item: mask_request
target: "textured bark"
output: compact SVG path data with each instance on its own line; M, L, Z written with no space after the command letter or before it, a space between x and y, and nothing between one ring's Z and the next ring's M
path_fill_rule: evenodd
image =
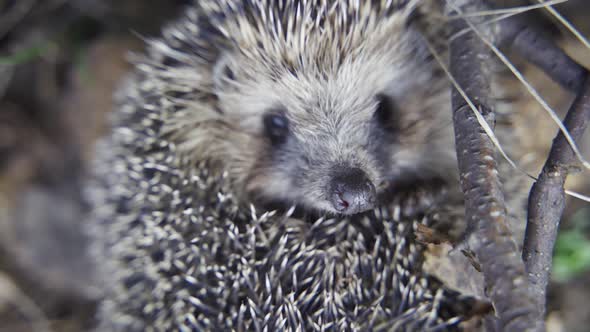
M525 262L533 294L536 298L538 319L543 319L545 313L546 291L552 265L552 255L560 220L565 207L565 197L564 184L568 174L576 162L575 155L563 134L560 131L555 139L549 156L537 180L533 186L529 196L527 226L522 256ZM525 59L542 70L552 79L566 89L578 94L564 122L576 142L581 139L590 116L590 87L587 77L587 70L572 59L549 38L536 29L535 22L523 14L500 21L499 25L498 42L502 45L521 55Z
M527 15L520 15L508 18L499 22L499 27L497 36L497 40L500 45L506 47L519 54L529 62L540 68L552 79L566 89L573 92L578 92L582 86L585 75L585 69L573 60L548 37L537 29L533 19L527 19Z
M528 216L523 252L523 256L529 276L533 293L538 299L539 303L538 312L539 317L543 317L545 313L546 288L549 281L552 264L552 255L560 220L565 206L565 198L564 185L567 175L576 164L577 160L574 153L564 135L560 131L553 143L549 156L537 180L533 186L529 197ZM564 121L564 125L569 131L575 142L580 141L590 118L590 81L586 78L580 91L573 103Z
M457 90L453 88L452 105L456 144L462 190L465 196L466 216L468 226L467 243L481 265L487 293L494 305L497 317L497 326L503 331L544 331L543 323L535 314L537 305L529 287L524 265L507 224L504 198L495 160L495 147L479 123L473 111ZM492 128L495 120L493 111L489 106L489 76L485 67L486 60L489 56L489 50L475 34L469 33L452 40L450 47L450 61L451 71L458 83L462 87ZM467 28L467 24L459 19L453 26L456 32Z

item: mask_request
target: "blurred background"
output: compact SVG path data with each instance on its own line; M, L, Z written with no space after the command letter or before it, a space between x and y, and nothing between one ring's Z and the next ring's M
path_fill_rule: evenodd
M82 198L82 186L92 154L94 141L106 132L108 114L112 109L112 94L120 80L131 67L126 60L130 52L142 52L142 39L157 35L161 26L175 16L190 0L0 0L0 331L83 331L90 328L98 292L93 286L94 278L89 261L85 255L87 239L80 226L88 210L88 204ZM590 324L590 305L586 302L590 297L590 205L577 200L570 200L562 225L556 248L552 283L549 295L549 330L554 331L587 331ZM538 174L540 163L526 162L545 155L557 129L535 104L523 104L519 109L522 120L519 129L529 133L553 133L545 137L535 135L524 141L527 153L521 159L533 174ZM584 48L548 16L541 13L537 18L547 33L551 34L578 60L590 67L590 50ZM524 72L538 88L551 105L562 111L566 110L572 97L547 80L542 73L527 67ZM590 37L590 9L586 0L571 0L556 7L586 35ZM568 187L588 195L590 189L586 173L571 177ZM511 5L523 4L527 1L502 1ZM586 157L590 144L585 143Z

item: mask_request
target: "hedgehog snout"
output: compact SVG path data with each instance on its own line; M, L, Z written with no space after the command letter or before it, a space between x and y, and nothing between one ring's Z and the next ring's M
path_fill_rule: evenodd
M376 199L376 192L375 187L364 172L358 168L344 168L336 171L329 186L329 199L335 210L343 214L350 215L372 209L374 207Z

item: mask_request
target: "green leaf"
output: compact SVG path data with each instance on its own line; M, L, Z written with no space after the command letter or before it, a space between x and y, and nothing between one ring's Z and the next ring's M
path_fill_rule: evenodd
M556 281L563 282L568 280L590 269L590 240L585 236L583 231L580 228L576 227L574 229L563 231L559 233L556 243L554 257L552 276Z
M0 57L0 65L19 65L33 60L43 55L49 48L51 43L47 41L43 43L43 44L23 49L12 55Z

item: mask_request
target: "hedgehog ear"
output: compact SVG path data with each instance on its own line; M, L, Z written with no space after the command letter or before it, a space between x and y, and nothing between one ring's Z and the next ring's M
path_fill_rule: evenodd
M231 63L230 58L228 54L224 54L219 57L217 61L213 67L212 75L215 91L221 91L225 89L228 83L235 80L235 76L234 72L231 67Z

